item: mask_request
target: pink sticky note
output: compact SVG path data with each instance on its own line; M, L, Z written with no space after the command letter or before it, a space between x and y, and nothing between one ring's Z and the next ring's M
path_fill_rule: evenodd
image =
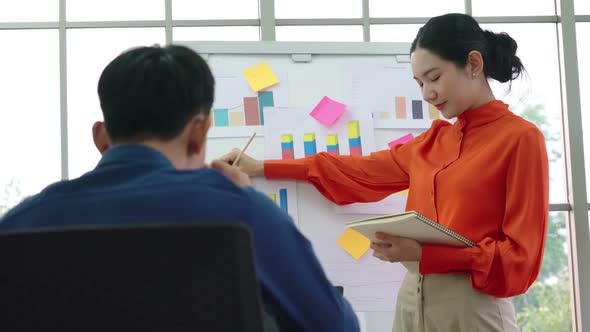
M410 141L414 138L413 134L409 133L411 134L408 134L399 138L388 143L388 146L391 148L395 146L395 145L404 144Z
M326 126L330 126L334 124L341 116L345 111L347 107L346 105L331 99L326 96L324 96L321 101L317 104L310 114L314 118L321 123Z

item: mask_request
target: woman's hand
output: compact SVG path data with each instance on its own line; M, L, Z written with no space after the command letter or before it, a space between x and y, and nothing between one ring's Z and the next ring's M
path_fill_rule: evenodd
M422 253L422 247L418 242L412 239L395 236L377 231L376 237L383 242L377 243L371 243L371 247L374 251L373 256L381 260L390 262L413 261L420 261Z
M234 165L238 167L241 171L252 177L264 175L264 162L253 158L244 153L241 155L238 165ZM233 165L235 159L236 159L239 154L241 150L236 148L235 147L232 151L225 155L220 158L221 160Z
M214 160L211 165L211 167L218 170L228 178L235 184L238 186L244 187L248 186L252 187L253 184L249 176L238 168L232 166L226 162L222 160Z

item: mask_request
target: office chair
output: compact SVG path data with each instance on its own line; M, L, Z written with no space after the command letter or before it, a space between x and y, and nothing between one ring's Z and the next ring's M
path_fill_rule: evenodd
M232 223L203 225L160 225L89 227L31 231L5 232L0 234L0 331L6 331L209 331L263 331L259 288L255 273L250 234L244 226Z

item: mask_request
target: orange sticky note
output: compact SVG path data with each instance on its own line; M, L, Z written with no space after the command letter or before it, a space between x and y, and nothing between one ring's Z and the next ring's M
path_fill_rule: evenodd
M367 252L370 247L370 240L360 233L352 229L347 229L336 241L343 249L355 259L357 260L361 257Z
M272 70L268 63L259 63L261 64L248 68L242 72L251 88L256 92L274 85L280 82L279 80Z

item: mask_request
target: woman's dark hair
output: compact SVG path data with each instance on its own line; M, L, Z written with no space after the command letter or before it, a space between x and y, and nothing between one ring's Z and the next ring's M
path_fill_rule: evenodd
M473 17L463 14L448 14L431 18L424 26L420 28L417 35L412 44L410 54L418 48L422 48L431 52L446 60L454 62L460 68L465 68L468 54L474 50L479 51L482 55L484 63L484 73L486 77L492 78L500 82L506 82L514 80L524 71L524 67L516 52L518 47L516 41L506 33L496 33L482 30Z
M147 139L169 140L177 136L191 119L198 114L209 115L214 97L214 79L209 67L202 57L187 47L175 45L164 46L140 47L126 51L109 63L102 73L98 85L98 93L107 131L112 142L136 142Z

